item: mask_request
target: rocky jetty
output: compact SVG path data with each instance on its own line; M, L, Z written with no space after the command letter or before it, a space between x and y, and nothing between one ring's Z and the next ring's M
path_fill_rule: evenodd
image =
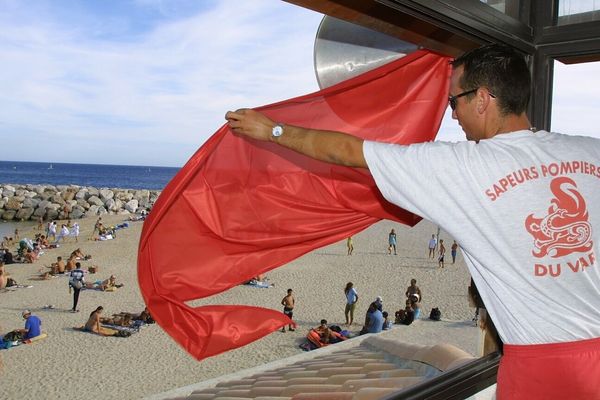
M41 216L44 220L63 219L75 219L106 214L132 214L139 213L143 210L149 211L161 192L154 190L121 189L111 188L100 188L71 185L19 185L5 184L0 186L0 220L11 221L37 220Z

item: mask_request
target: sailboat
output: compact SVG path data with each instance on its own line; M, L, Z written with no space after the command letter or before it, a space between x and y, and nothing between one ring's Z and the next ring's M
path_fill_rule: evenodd
M53 164L50 164L48 168L46 169L52 170L53 168Z

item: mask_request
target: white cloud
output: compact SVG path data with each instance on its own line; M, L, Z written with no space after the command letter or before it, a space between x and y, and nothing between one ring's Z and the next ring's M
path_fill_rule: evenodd
M82 39L80 30L48 23L41 23L20 29L17 22L1 32L0 60L5 67L0 97L0 134L15 138L22 135L38 143L40 150L20 148L21 139L13 141L11 158L17 160L104 162L146 164L147 160L139 161L140 153L145 153L151 163L162 165L182 165L201 143L222 124L225 111L243 106L257 106L314 91L317 87L312 68L312 45L321 15L281 2L257 1L220 1L204 12L163 24L131 41L105 41ZM73 151L81 147L79 141L95 149L91 155ZM165 148L155 143L170 143L175 150L165 159ZM136 145L129 150L115 146L124 139Z

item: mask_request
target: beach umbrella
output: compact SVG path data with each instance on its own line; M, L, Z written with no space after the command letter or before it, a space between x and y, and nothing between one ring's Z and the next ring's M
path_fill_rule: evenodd
M280 311L244 305L208 305L193 308L185 302L217 294L286 263L310 251L346 238L382 219L413 225L420 221L418 217L385 201L367 170L337 166L314 160L272 143L255 141L236 136L224 125L198 150L162 192L143 227L138 256L138 279L143 297L152 315L160 326L195 358L202 359L249 343L292 322ZM401 59L315 93L258 108L274 121L313 128L344 131L366 139L405 144L434 140L447 104L448 81L451 70L448 58L425 50L419 50Z

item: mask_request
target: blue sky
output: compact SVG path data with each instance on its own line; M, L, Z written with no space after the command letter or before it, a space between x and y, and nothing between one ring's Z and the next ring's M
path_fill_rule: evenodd
M281 1L273 0L111 0L84 1L0 0L0 61L2 68L0 83L0 134L3 160L181 166L209 136L223 124L225 110L263 105L318 90L313 67L313 43L322 15ZM591 135L600 124L600 96L594 88L600 87L600 76L596 63L564 68L558 64L553 130ZM463 135L456 123L446 118L438 137L445 140L463 140Z

